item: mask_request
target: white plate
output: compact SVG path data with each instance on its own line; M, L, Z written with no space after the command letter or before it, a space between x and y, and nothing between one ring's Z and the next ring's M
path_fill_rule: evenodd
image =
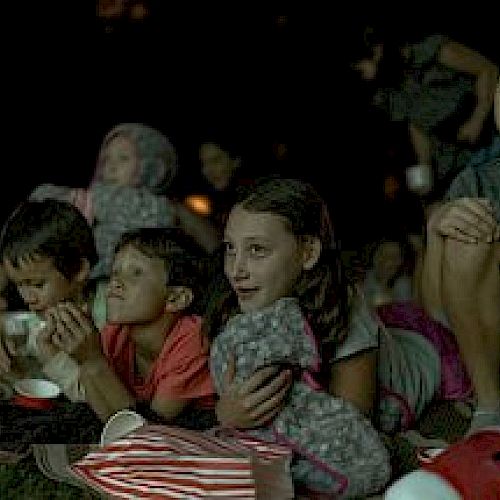
M14 388L20 395L27 397L45 399L49 399L56 398L61 392L59 386L49 380L41 379L23 379L15 381Z

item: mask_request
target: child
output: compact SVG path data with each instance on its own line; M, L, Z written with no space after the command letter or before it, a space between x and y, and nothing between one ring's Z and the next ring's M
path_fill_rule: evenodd
M103 297L96 293L89 280L90 269L98 261L92 231L82 214L73 205L55 200L27 201L15 210L4 226L0 242L3 268L7 276L16 286L21 297L33 314L29 323L33 325L43 319L47 320L53 313L57 304L68 301L78 305L80 309L93 316L95 324L99 327L103 326L105 317ZM71 399L79 399L78 370L76 364L44 334L30 340L32 349L43 365L42 369L47 376L57 382ZM10 358L2 347L0 351L1 367L4 372L10 369Z
M165 196L178 171L177 156L174 148L167 138L157 130L142 124L124 123L115 127L105 136L99 154L93 180L87 189L77 189L47 184L39 186L31 195L32 199L54 198L73 203L81 210L91 225L94 232L99 259L92 271L92 276L99 278L109 276L114 248L119 238L125 231L142 227L173 227L178 225L187 233L191 235L210 253L218 243L216 231L202 217L197 217L181 205L175 204Z
M208 357L200 336L201 319L196 314L202 291L201 268L203 261L201 252L193 241L177 229L145 228L124 233L116 248L107 299L107 324L101 332L102 349L95 339L93 323L74 308L60 311L55 317L55 331L61 331L61 346L79 362L81 370L81 381L85 389L86 400L103 420L118 410L143 403L166 421L173 421L188 405L206 409L213 407L213 388L208 367Z
M345 397L334 397L322 392L316 378L330 371L330 367L321 364L321 359L356 357L371 367L372 350L377 346L377 327L371 323L366 309L361 308L353 315L352 300L343 281L327 209L322 199L309 185L290 179L271 179L258 184L251 193L231 209L225 232L225 272L233 292L226 302L214 305L221 313L221 319L230 314L229 301L236 298L241 313L231 318L214 340L211 355L211 366L217 390L222 397L225 390L224 376L231 352L236 355L236 383L240 384L260 368L271 365L290 366L295 373L295 379L288 398L276 417L264 426L251 432L264 439L289 445L297 457L291 469L295 482L309 490L353 496L370 494L379 490L389 478L388 454L370 423L350 401L346 390ZM350 352L341 352L349 315L351 319L352 336ZM351 391L352 399L360 398L363 405L371 395L358 395L363 391L357 387ZM340 386L350 368L332 383ZM210 312L207 316L215 325L218 317ZM364 376L376 375L367 368ZM214 325L207 325L208 332L214 332Z

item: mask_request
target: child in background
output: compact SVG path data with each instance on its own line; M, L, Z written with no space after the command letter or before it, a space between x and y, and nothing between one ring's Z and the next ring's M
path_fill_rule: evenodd
M348 362L334 377L329 362L335 355L342 357L341 347L346 335L347 320L357 343L355 351L348 354L364 367L364 374L368 375L374 350L377 346L377 325L372 322L365 307L352 308L353 301L343 280L326 205L311 186L288 179L273 179L257 184L251 194L235 205L230 213L225 231L225 270L232 292L219 304L214 301L207 317L207 331L214 333L233 311L230 304L236 301L240 313L229 319L212 343L211 366L217 390L222 395L225 390L224 376L231 354L236 355L236 384L241 384L260 368L272 365L291 368L295 375L291 390L284 404L276 407L275 416L250 432L266 440L289 445L296 456L291 470L296 484L310 490L349 496L370 494L378 491L388 479L390 471L388 455L375 430L351 400L356 400L363 409L371 405L370 380L363 388L354 388L349 396L346 390L340 397L342 381L352 376ZM326 374L335 395L324 394L316 378Z
M32 199L56 198L75 204L83 213L91 225L94 232L99 259L92 271L92 277L100 278L109 276L114 247L121 236L125 231L143 227L171 227L178 226L196 239L199 244L209 252L213 251L218 242L216 231L207 221L166 197L169 188L178 171L177 156L174 148L167 138L157 130L142 124L124 123L115 127L105 136L98 156L96 168L93 179L88 188L84 189L45 184L37 187L31 195Z
M165 421L173 421L187 406L204 409L213 408L213 389L208 366L208 356L200 335L201 319L197 314L203 291L203 256L195 243L179 230L164 228L143 228L123 234L117 246L110 280L107 301L107 324L101 332L101 346L92 321L73 307L60 310L54 317L54 331L63 349L79 362L86 400L104 421L118 410L143 403Z

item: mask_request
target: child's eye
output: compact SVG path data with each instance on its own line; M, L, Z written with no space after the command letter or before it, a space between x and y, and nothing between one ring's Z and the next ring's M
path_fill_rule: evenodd
M224 242L224 251L226 255L234 255L235 251L234 246L229 242Z
M265 254L267 250L266 247L263 246L258 244L252 244L250 247L250 254L256 256L261 256Z

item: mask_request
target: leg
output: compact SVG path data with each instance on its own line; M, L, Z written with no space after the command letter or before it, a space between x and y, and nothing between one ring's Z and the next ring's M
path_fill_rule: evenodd
M444 307L460 347L462 356L475 387L478 412L484 411L491 415L496 413L496 418L500 424L500 288L499 254L500 245L496 243L481 243L473 244L460 242L446 237L444 247L442 277L442 295Z

